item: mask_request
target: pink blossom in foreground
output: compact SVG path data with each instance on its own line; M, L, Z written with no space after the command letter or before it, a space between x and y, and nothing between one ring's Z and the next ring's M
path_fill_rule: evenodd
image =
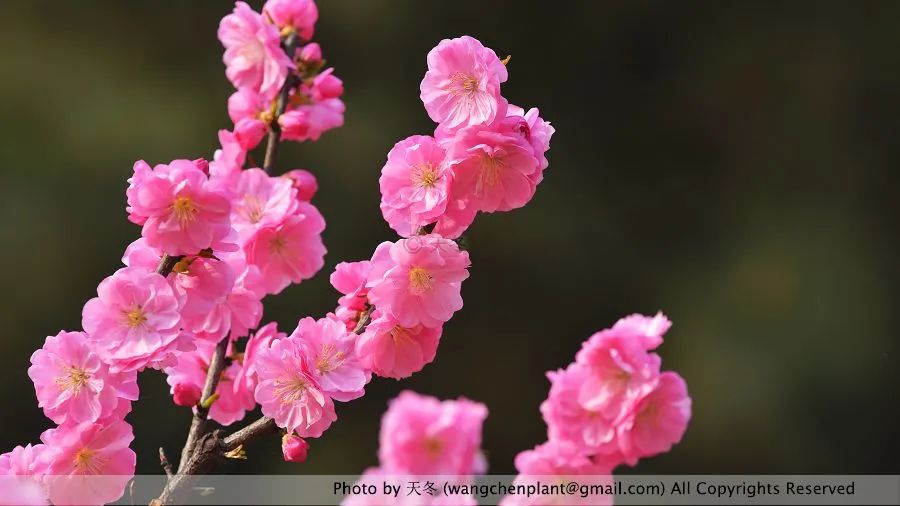
M222 260L228 263L232 270L240 273L236 279L232 289L223 302L214 306L206 315L202 322L194 322L191 330L200 338L216 342L228 335L231 340L248 335L248 330L256 327L262 318L263 310L262 300L264 293L261 289L261 277L258 270L255 266L247 266L242 252L235 252L222 255Z
M311 372L323 392L335 400L345 402L361 397L364 393L364 387L369 378L357 359L355 351L356 335L348 331L341 321L329 318L315 319L308 317L300 320L290 338L301 343Z
M372 267L367 284L370 288L369 299L380 311L391 316L403 327L413 327L419 324L430 327L438 327L451 318L452 314L462 307L461 284L469 275L467 269L470 265L468 253L459 249L456 243L434 234L430 234L379 245L372 260Z
M234 133L227 130L220 130L218 136L221 148L215 151L213 159L209 164L209 176L212 187L228 195L240 174L246 161L247 151L241 144Z
M122 420L100 423L87 422L77 425L67 425L45 431L40 438L46 446L40 458L48 463L46 482L52 504L102 504L115 501L123 495L125 485L134 475L137 455L128 447L133 439L132 427Z
M256 406L251 392L245 388L236 388L235 382L239 375L241 367L239 362L233 361L223 369L216 391L219 396L209 409L209 417L223 425L229 425L244 418L245 413ZM174 366L166 368L167 382L171 387L170 392L175 396L179 390L185 395L192 394L198 389L202 391L206 377L210 359L213 355L216 344L209 341L197 341L197 349L193 351L179 354L177 362Z
M330 282L334 288L343 294L338 300L338 307L335 312L336 317L344 322L348 330L354 330L361 314L366 308L368 301L367 297L368 291L366 284L370 268L370 261L362 261L358 262L344 262L338 263L330 277Z
M494 51L486 47L478 40L468 36L442 40L427 56L428 70L420 86L421 98L431 119L450 129L488 123L505 114L506 102L500 94L500 83L507 81L507 70Z
M305 202L299 202L295 212L277 225L261 228L244 246L248 264L258 267L261 275L260 285L268 294L277 294L290 284L310 278L323 267L326 249L322 241L321 234L325 227L325 220L314 206Z
M654 318L635 315L621 320L611 328L596 333L585 342L576 356L576 361L584 366L588 373L578 395L578 402L587 409L598 411L606 418L612 420L617 419L639 399L655 388L658 379L661 362L659 355L647 351L657 347L662 341L662 335L671 324L661 314Z
M285 178L269 176L265 171L257 168L253 168L242 171L232 190L232 225L238 233L241 240L245 240L261 227L278 225L299 207L296 192L291 181Z
M182 259L169 276L169 281L182 307L181 312L184 326L191 330L202 331L208 315L221 305L225 304L234 287L235 281L235 274L227 263L217 259L200 257Z
M256 147L265 135L274 112L267 98L249 88L241 88L231 95L228 100L228 113L234 124L234 134L237 141L244 150L251 150Z
M313 0L268 0L263 7L263 12L268 15L273 22L280 28L290 27L297 32L298 36L305 40L311 39L314 31L314 26L318 18L318 12L316 4Z
M673 445L681 440L691 416L691 400L688 396L686 382L676 373L668 371L661 374L656 388L640 400L618 428L618 437L619 445L626 462L633 467L639 458L652 456L669 451Z
M329 98L312 103L302 104L290 109L279 117L278 121L282 131L282 138L285 140L302 142L308 140L315 141L319 139L324 132L342 126L344 122L345 105L339 98Z
M538 483L565 483L571 481L584 485L595 485L607 487L612 486L611 467L605 464L599 464L575 450L572 446L549 442L518 454L515 459L515 465L519 473L514 481L515 485L525 486ZM553 496L541 495L528 496L524 494L506 495L500 502L500 506L513 506L557 504L586 505L613 505L612 497L595 493L584 498L577 494L562 494Z
M550 147L550 140L555 130L550 124L539 116L539 112L537 108L531 108L527 112L520 108L511 105L508 111L508 115L505 121L518 118L520 121L517 125L518 130L531 144L534 156L540 161L539 170L533 175L532 179L535 184L540 183L543 178L543 171L548 167L549 163L546 157L546 153Z
M263 16L252 10L245 2L236 2L233 13L224 17L219 25L218 37L225 48L223 60L226 65L226 75L236 88L249 87L253 90L267 97L274 97L282 85L288 73L289 68L294 68L292 63L281 47L278 28L264 21Z
M408 237L416 233L419 228L436 220L445 210L449 196L452 174L444 162L446 152L431 136L412 136L396 144L389 153L379 181L381 193L381 210L387 223L401 236Z
M92 346L101 359L108 364L113 372L139 370L148 366L155 367L164 366L174 359L174 352L189 350L193 346L188 336L181 335L180 305L177 298L165 278L154 272L138 267L125 267L102 281L98 287L98 296L90 300L85 304L82 314L82 326L88 334Z
M254 362L258 378L258 384L255 391L255 400L260 404L264 415L272 417L278 426L305 438L320 436L337 419L332 399L322 391L313 374L303 349L303 343L291 338L274 340L268 349L260 351Z
M420 370L434 360L442 331L441 327L431 328L420 325L409 328L399 325L392 317L373 313L373 319L356 342L356 352L362 365L367 369L380 376L398 379L405 378Z
M438 219L432 232L447 238L452 239L459 238L473 222L477 213L477 207L467 198L461 198L454 196L448 202L445 211Z
M488 412L484 405L464 399L441 401L433 397L423 396L411 391L405 391L390 402L381 424L379 458L382 468L391 474L438 475L446 474L467 475L483 472L485 467L480 451L482 426Z
M608 418L602 412L585 409L578 401L578 395L589 374L586 368L579 364L571 364L567 369L548 373L552 386L547 400L541 404L540 409L548 428L548 435L551 442L570 448L575 448L587 455L603 455L605 461L610 463L610 469L622 459L618 455L618 447L615 439L618 417Z
M206 248L221 249L229 247L224 242L230 232L229 203L224 193L215 189L204 172L192 160L176 160L167 165L161 164L151 168L145 161L137 161L134 166L134 175L130 179L127 191L129 220L143 226L142 233L148 245L171 255L186 255L195 254Z
M492 126L483 128L479 126L462 129L451 139L442 141L449 146L449 154L455 175L453 189L454 194L469 201L477 210L486 212L507 211L524 206L534 196L540 161L535 157L533 147L521 134Z
M70 423L93 422L112 415L120 402L125 404L138 398L138 390L135 373L111 374L108 368L90 348L86 334L82 332L61 332L55 336L48 337L42 349L34 351L28 373L34 383L39 405L47 416L57 424ZM131 409L123 406L126 412Z
M294 435L285 433L282 439L282 451L283 459L288 462L302 463L306 460L308 452L309 445L304 439Z
M309 171L302 169L295 169L285 173L282 177L290 179L297 193L296 196L299 200L310 202L318 190L318 184L314 175Z
M248 338L242 358L241 356L242 366L235 380L235 388L243 388L251 392L255 391L258 380L256 369L256 361L259 354L267 350L273 341L287 337L285 333L278 331L275 321L261 327Z
M46 472L47 462L40 457L46 447L42 444L34 445L29 444L25 446L18 446L9 452L0 455L0 489L3 493L0 497L0 505L44 505L49 504L46 488L43 482L43 476Z

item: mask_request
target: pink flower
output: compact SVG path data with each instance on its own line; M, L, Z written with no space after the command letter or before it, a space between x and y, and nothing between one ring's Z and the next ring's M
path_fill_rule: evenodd
M553 442L547 442L530 450L519 453L514 460L519 473L513 484L524 487L538 483L575 481L580 484L608 486L612 485L611 467L597 463L566 445ZM517 495L508 495L499 502L501 506L560 504L585 505L613 504L612 498L608 496L589 495L585 498L570 494L542 495L531 496L521 494Z
M356 343L356 353L363 367L380 376L401 379L421 370L434 359L441 335L441 327L431 328L420 325L411 328L407 328L397 324L391 317L383 315L372 315L377 317L372 320Z
M171 255L191 255L207 248L220 249L228 247L223 242L230 232L229 203L225 194L214 189L206 174L200 170L195 162L187 160L176 160L167 165L159 164L152 169L143 160L134 164L134 176L129 179L130 186L127 191L129 219L137 224L143 225L142 234L148 245Z
M357 359L355 351L356 335L348 332L344 324L337 319L323 318L318 320L308 317L300 320L290 338L302 343L304 352L312 374L323 392L335 400L344 402L361 397L364 393L364 387L369 379Z
M618 428L619 446L628 464L634 466L640 458L652 456L669 451L674 444L680 442L691 416L691 400L687 392L686 382L676 373L667 371L660 375L658 384L655 389L640 400Z
M389 153L379 181L382 198L380 206L385 219L398 234L404 237L414 235L420 227L435 221L445 210L449 196L451 173L444 162L445 152L431 136L412 136L396 144Z
M322 53L320 45L314 42L306 44L299 50L299 56L302 61L307 64L313 64L322 61Z
M484 405L463 398L442 402L435 398L417 394L411 391L405 391L390 402L381 424L379 458L382 468L392 474L435 475L449 474L466 475L483 472L485 467L480 451L482 426L488 412Z
M309 445L303 438L290 434L285 434L282 438L282 449L283 459L288 462L302 463L306 460L308 452Z
M466 198L459 198L453 197L447 204L445 211L438 219L432 232L447 238L452 239L458 238L473 222L477 212L475 205Z
M254 362L259 382L255 391L255 399L260 404L264 415L272 417L278 426L305 438L320 436L337 419L332 399L322 391L312 372L305 355L304 345L296 339L286 338L273 341L268 349L260 351Z
M317 7L313 0L268 0L264 5L263 10L279 28L292 27L302 39L308 40L312 38L315 24L318 18L318 12Z
M329 98L318 102L300 105L287 111L278 118L282 133L282 138L285 140L302 142L308 140L317 141L324 132L342 126L344 121L345 104L338 98Z
M655 319L636 315L620 320L612 328L598 332L586 341L576 356L576 362L583 365L588 373L578 394L578 402L587 409L600 412L607 419L615 420L632 407L635 402L655 388L659 375L661 360L657 354L647 352L662 343L662 335L671 323L660 313Z
M235 381L236 389L238 384L242 384L242 387L251 392L255 390L258 383L258 378L256 370L256 361L259 354L265 352L270 346L273 341L287 337L285 333L278 332L276 322L271 322L260 328L248 339L242 359L242 366Z
M302 169L294 169L282 175L290 179L297 193L296 197L300 200L310 202L318 190L318 184L314 175L309 171Z
M182 307L181 313L184 326L191 330L202 331L209 314L221 305L226 303L235 283L235 274L227 263L218 259L198 257L184 259L178 263L168 279Z
M521 475L540 477L541 476L569 476L610 474L611 468L596 464L592 460L565 443L546 442L536 447L532 450L523 451L515 457L515 467Z
M101 423L86 422L78 425L66 425L43 432L41 439L47 447L40 456L49 463L45 479L48 487L50 499L53 504L102 504L115 501L123 495L125 485L134 475L137 455L128 447L133 438L132 427L122 420Z
M228 113L235 126L234 131L235 138L244 150L251 150L257 146L266 133L274 111L270 110L269 101L266 97L249 88L241 88L230 96L228 100Z
M464 36L459 38L442 40L427 56L428 70L420 86L422 100L431 119L449 129L489 123L505 114L506 102L500 94L500 83L505 82L507 78L507 70L494 51L483 46L481 42L469 36Z
M170 391L174 396L181 391L183 395L193 398L193 393L197 390L202 390L204 385L210 360L216 347L215 343L208 341L197 341L197 349L193 351L179 354L177 362L174 366L166 368L167 381L171 388ZM209 417L225 426L240 420L245 416L246 411L254 408L255 404L251 391L244 388L235 388L235 383L240 373L241 363L232 361L222 372L216 392L220 395L210 408ZM196 402L190 405L195 406Z
M401 325L409 328L420 324L429 327L439 327L451 317L453 313L462 307L461 284L469 275L467 269L470 265L468 253L459 249L456 243L434 234L429 234L380 245L372 259L372 267L367 284L370 288L369 299L380 311L391 316Z
M322 241L321 234L325 227L324 219L315 207L305 202L299 202L295 212L277 225L261 228L244 246L248 263L259 268L261 276L261 286L268 294L277 294L291 283L297 283L312 276L323 267L326 250Z
M233 272L240 272L231 290L223 302L216 305L207 313L202 321L193 321L191 330L200 338L216 342L228 335L231 340L248 335L248 330L256 327L260 322L263 311L263 306L261 300L264 295L260 288L261 278L258 269L254 266L247 266L242 252L221 254L222 260L228 263Z
M359 312L365 310L367 303L368 288L366 286L367 279L370 269L370 261L361 261L357 262L344 262L338 263L330 277L330 282L334 288L344 295L338 299L339 308L344 308L354 313L354 325Z
M543 177L543 171L548 167L549 163L545 155L550 146L550 140L555 130L548 122L540 118L538 108L531 108L526 112L522 109L518 107L510 105L508 111L507 122L511 119L518 119L517 127L519 132L528 140L532 147L534 156L540 160L539 169L532 178L533 182L536 184L540 183Z
M192 346L189 336L182 336L179 303L172 289L162 276L139 267L125 267L102 281L98 287L98 296L88 301L83 310L82 324L94 350L113 372L139 370L149 366L159 367L174 359L173 352L189 350Z
M42 444L34 445L29 444L23 447L19 445L9 452L0 455L0 488L4 492L0 498L0 504L19 505L48 505L49 501L42 479L46 471L47 462L40 457L46 447Z
M262 170L257 168L252 168L243 171L238 178L232 192L232 225L238 232L240 238L244 241L258 229L267 226L276 226L289 216L294 213L299 206L295 190L291 181L282 177L271 177Z
M108 367L89 347L87 336L81 332L61 332L55 336L48 337L43 347L32 355L28 373L34 384L40 407L51 420L58 424L68 423L93 422L112 415L120 402L126 403L138 399L138 390L135 373L110 374ZM131 408L122 406L126 413Z
M226 194L230 194L230 190L239 176L246 160L247 149L243 147L234 133L227 130L219 130L218 137L222 148L215 151L213 161L209 163L209 176L212 187Z
M578 395L584 383L588 378L590 372L581 364L572 364L566 369L546 374L552 383L548 399L541 404L540 409L548 428L548 433L550 441L576 450L586 455L601 454L611 470L620 458L615 438L617 418L609 418L598 410L588 410L578 403Z
M248 87L267 97L274 97L283 84L289 69L294 66L281 47L278 29L274 26L265 22L262 16L254 11L245 2L236 2L233 13L224 17L219 25L218 37L225 48L223 60L226 65L226 75L236 88Z
M452 192L456 197L466 199L478 210L488 212L507 211L524 206L534 195L539 164L531 145L521 134L503 129L502 121L499 126L466 128L456 133L455 137L443 141L451 148L448 156L451 160L455 177Z

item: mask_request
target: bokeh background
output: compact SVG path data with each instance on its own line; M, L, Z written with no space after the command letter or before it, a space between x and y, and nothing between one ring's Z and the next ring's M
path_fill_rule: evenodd
M442 38L470 34L512 59L504 93L514 104L537 107L556 127L545 180L530 205L514 212L479 216L467 237L474 264L464 287L465 308L446 327L437 360L408 381L374 380L361 400L339 406L339 421L313 446L310 460L301 466L282 463L276 438L251 448L249 461L230 463L229 473L355 473L375 464L379 421L389 399L405 388L445 398L467 396L490 406L483 441L492 473L512 473L514 455L545 440L539 406L549 387L543 373L569 364L583 339L628 313L664 311L676 322L661 350L664 365L687 378L695 408L685 440L669 454L639 463L636 473L898 473L898 242L900 141L900 2L693 3L667 2L450 2L321 0L316 37L346 87L346 125L314 143L288 145L280 151L279 169L310 168L322 186L315 201L328 220L326 269L317 277L268 300L265 318L290 331L299 317L332 310L337 296L326 280L335 262L368 258L377 243L395 237L379 215L377 177L393 142L434 129L417 97L427 52ZM231 88L225 77L215 29L229 2L30 2L0 3L0 351L0 451L36 439L50 424L37 407L25 368L45 336L80 326L81 307L140 231L126 220L124 190L134 161L212 156L218 129L231 127L224 107ZM140 473L158 473L157 446L176 456L188 428L189 412L172 404L162 374L151 371L141 376L142 397L133 414Z

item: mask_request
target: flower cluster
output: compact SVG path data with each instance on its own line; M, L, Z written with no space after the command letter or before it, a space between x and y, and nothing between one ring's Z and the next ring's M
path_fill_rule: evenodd
M226 49L223 59L226 65L226 75L237 90L228 100L228 113L234 123L233 138L244 151L256 148L269 128L279 128L282 139L295 141L318 140L323 132L342 125L345 107L340 98L343 93L343 85L330 68L326 69L320 45L310 41L318 15L317 7L312 0L269 0L259 14L243 2L237 2L233 13L225 17L220 24L218 35ZM279 115L277 109L277 98L287 79L297 79L299 86L290 87L283 112ZM288 54L281 48L283 39L308 41L300 46L291 42Z
M258 329L242 353L238 340L259 326L263 313L262 298L315 275L324 265L323 217L310 201L318 189L314 175L298 169L276 177L259 168L244 169L252 151L268 131L279 140L316 140L323 131L342 124L341 82L324 66L319 45L309 41L318 15L312 0L269 0L260 15L241 2L223 19L218 33L225 47L226 75L239 88L228 104L236 128L219 132L221 147L211 161L182 159L152 166L143 161L136 162L126 192L128 219L141 227L141 238L128 245L122 260L125 266L99 283L96 296L83 305L81 331L63 332L49 338L32 356L29 371L40 408L57 426L42 433L40 445L20 447L0 456L0 474L21 477L21 501L29 503L98 504L118 500L135 469L136 454L129 448L134 433L125 419L138 395L137 374L148 367L166 372L175 404L198 409L215 348L221 343L226 348L226 365L219 376L213 402L203 406L209 417L224 425L236 422L256 406L257 357L265 357L260 344L283 338L271 324ZM315 381L321 381L329 395L345 400L360 394L368 375L352 361L339 362L326 354L336 336L303 321L298 329ZM335 320L330 327L346 337L345 324ZM260 112L251 119L247 104L261 104ZM280 117L275 103L286 92ZM343 347L353 350L354 339ZM344 373L355 366L358 374Z
M429 115L438 125L433 136L415 135L398 142L390 152L380 178L382 214L389 224L400 236L409 237L425 226L434 225L434 232L449 238L459 237L472 222L477 212L507 211L522 207L532 198L548 164L545 156L554 129L538 115L537 108L526 111L510 104L500 93L500 84L507 80L506 60L500 60L495 52L471 36L444 40L427 55L428 70L421 84L421 98Z
M691 415L691 402L685 382L676 372L660 372L661 359L654 351L660 344L672 323L660 312L652 317L635 314L619 320L613 327L596 333L583 344L574 362L564 369L547 373L552 385L549 395L539 408L548 427L548 442L519 454L515 462L521 481L540 476L610 475L620 464L636 465L639 459L664 453L681 440ZM519 504L511 496L503 504Z
M486 472L487 464L481 449L482 426L488 414L487 406L464 398L444 401L410 391L405 391L389 402L389 407L382 419L380 433L379 466L365 470L361 482L384 476L404 477L404 481L422 477L423 483L428 477L443 476L453 480L467 480L472 476ZM354 495L348 495L341 504L357 506L368 504L384 504L385 497ZM419 496L406 497L409 504L450 504L447 496L423 494ZM465 500L464 496L454 496L453 501ZM472 498L471 504L478 503Z

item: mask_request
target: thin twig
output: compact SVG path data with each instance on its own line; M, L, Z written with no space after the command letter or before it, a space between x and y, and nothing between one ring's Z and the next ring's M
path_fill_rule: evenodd
M160 463L169 480L171 480L174 474L172 466L166 455L163 447L159 447L159 453Z
M295 72L290 72L286 78L277 101L275 112L270 124L263 166L263 170L270 174L272 171L280 142L281 132L279 121L280 116L285 112L290 96L290 91L299 84L299 78ZM290 59L293 60L299 38L294 31L283 40L283 48Z
M196 407L186 442L183 448L178 470L179 474L183 473L199 438L205 431L209 408L209 400L214 394L220 379L225 363L225 355L229 340L227 336L218 343L210 361L204 386L200 400Z

